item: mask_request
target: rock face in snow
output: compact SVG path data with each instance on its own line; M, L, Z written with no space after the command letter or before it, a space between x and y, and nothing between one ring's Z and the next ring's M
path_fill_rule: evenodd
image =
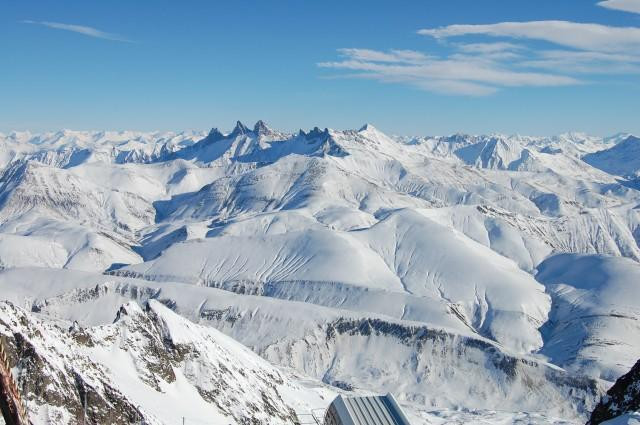
M10 303L0 303L0 334L9 350L9 357L34 424L102 423L126 424L143 420L147 423L178 423L183 417L208 423L297 424L296 407L304 406L305 398L309 401L320 396L295 383L292 379L236 342L214 330L189 323L156 301L150 301L143 311L135 302L121 306L113 324L85 329L77 324L52 323L32 315Z
M602 423L632 423L634 415L636 422L640 416L640 399L640 361L638 361L628 373L619 378L616 382L607 392L595 409L591 415L588 425L596 425ZM617 422L611 420L616 418L620 418Z
M527 411L524 421L549 413L570 420L584 420L607 382L612 382L634 364L638 351L640 311L636 308L640 233L640 197L633 162L616 159L634 150L635 139L628 135L604 139L573 133L553 137L503 136L390 137L369 124L356 130L313 129L292 134L280 132L260 121L252 127L238 122L231 131L168 133L100 132L13 133L0 136L0 297L38 314L25 320L51 325L57 320L74 321L101 345L126 358L149 357L111 346L102 337L126 326L126 321L111 322L121 305L134 301L142 305L160 300L179 314L204 327L192 339L195 347L217 328L271 361L333 386L360 392L394 392L417 418L431 421L428 409L453 409L441 417L466 421L471 413L454 418L463 408ZM121 402L135 407L115 409L125 415L159 415L140 394L163 394L186 411L194 408L171 393L183 385L214 414L241 421L241 416L206 399L212 390L194 379L209 372L189 365L164 343L156 346L164 372L156 372L136 359L130 374L140 380L121 387L80 374L106 407L110 384ZM155 318L160 308L134 313L130 304L125 310L153 328L148 341L166 338ZM286 421L290 401L281 390L282 399L267 391L277 414L256 419ZM93 354L61 330L60 337L89 359ZM77 391L73 369L51 366ZM79 395L60 415L78 418ZM246 410L262 404L250 395L236 402ZM106 358L96 360L96 367L111 368ZM59 347L62 356L76 355ZM42 398L34 406L49 406Z

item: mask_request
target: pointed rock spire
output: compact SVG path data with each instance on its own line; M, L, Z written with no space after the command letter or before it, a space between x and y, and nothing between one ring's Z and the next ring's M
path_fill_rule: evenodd
M326 128L324 132L321 130L316 126L312 130L307 133L307 138L311 139L322 136L328 134L328 130Z
M224 138L224 134L214 127L214 128L211 129L207 137L208 140L212 141L216 141Z
M257 121L254 127L253 132L260 135L270 133L271 129L266 125L264 121L260 120L258 121Z
M230 136L234 137L239 135L243 135L249 133L250 131L244 124L239 121L237 121L236 125Z

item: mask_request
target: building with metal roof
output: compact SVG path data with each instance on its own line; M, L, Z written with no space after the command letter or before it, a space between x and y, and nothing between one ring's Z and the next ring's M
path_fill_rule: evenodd
M339 395L330 405L325 414L323 425L411 425L395 399L391 393L384 396L352 397L346 397Z

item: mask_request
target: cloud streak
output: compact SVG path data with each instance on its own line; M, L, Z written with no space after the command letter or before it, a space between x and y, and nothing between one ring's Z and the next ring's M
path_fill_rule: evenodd
M414 51L403 51L399 56L395 50L387 52L365 49L350 49L339 49L343 60L328 62L321 62L317 66L351 72L345 76L360 78L367 78L389 83L405 83L426 90L440 93L479 96L491 94L504 87L543 86L561 86L582 83L573 77L553 74L508 69L497 61L486 57L463 54L452 56L448 58L439 58Z
M502 22L490 24L457 24L417 30L418 34L440 41L437 55L409 50L379 50L352 48L339 49L340 60L317 63L319 67L341 70L344 77L372 79L387 83L403 83L434 92L451 94L481 96L511 87L552 87L585 84L600 84L605 80L601 76L609 76L619 82L621 77L637 78L640 74L640 27L619 27L593 23L581 23L557 20L520 22ZM604 0L597 4L602 7L636 13L640 13L640 0Z
M631 54L597 52L587 51L555 50L545 50L536 53L534 57L530 58L519 63L520 66L552 70L557 69L561 69L565 72L569 72L579 74L633 74L640 75L640 53L635 56Z
M640 0L604 0L606 1L601 1L596 5L610 9L640 14Z
M531 21L529 22L506 22L484 25L452 25L436 28L419 30L418 34L441 39L471 35L481 35L495 37L504 37L520 39L528 39L544 41L576 49L607 52L614 51L626 51L632 49L640 49L640 28L632 27L617 27L587 23L578 23L566 21Z
M105 32L92 27L79 25L61 23L55 22L43 21L23 20L21 23L39 25L50 28L68 31L78 33L86 36L108 40L124 42L133 42L117 34Z
M516 51L524 49L524 46L512 43L506 42L496 42L492 43L469 43L456 45L459 49L465 52L472 53L480 53L489 54Z
M416 64L423 63L428 60L428 56L420 52L409 50L391 50L388 52L384 52L368 49L344 48L337 51L342 55L355 60L379 62L400 63Z

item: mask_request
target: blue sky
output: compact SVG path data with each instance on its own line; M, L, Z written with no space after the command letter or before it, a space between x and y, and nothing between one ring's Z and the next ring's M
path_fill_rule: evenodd
M260 118L282 131L313 127L356 128L368 121L389 133L410 134L484 133L495 132L544 135L576 130L606 136L620 131L640 133L640 0L547 0L525 1L503 0L342 1L282 0L192 1L58 1L5 1L0 4L0 131L22 130L95 129L173 130L218 128L230 129L237 118L250 124Z

